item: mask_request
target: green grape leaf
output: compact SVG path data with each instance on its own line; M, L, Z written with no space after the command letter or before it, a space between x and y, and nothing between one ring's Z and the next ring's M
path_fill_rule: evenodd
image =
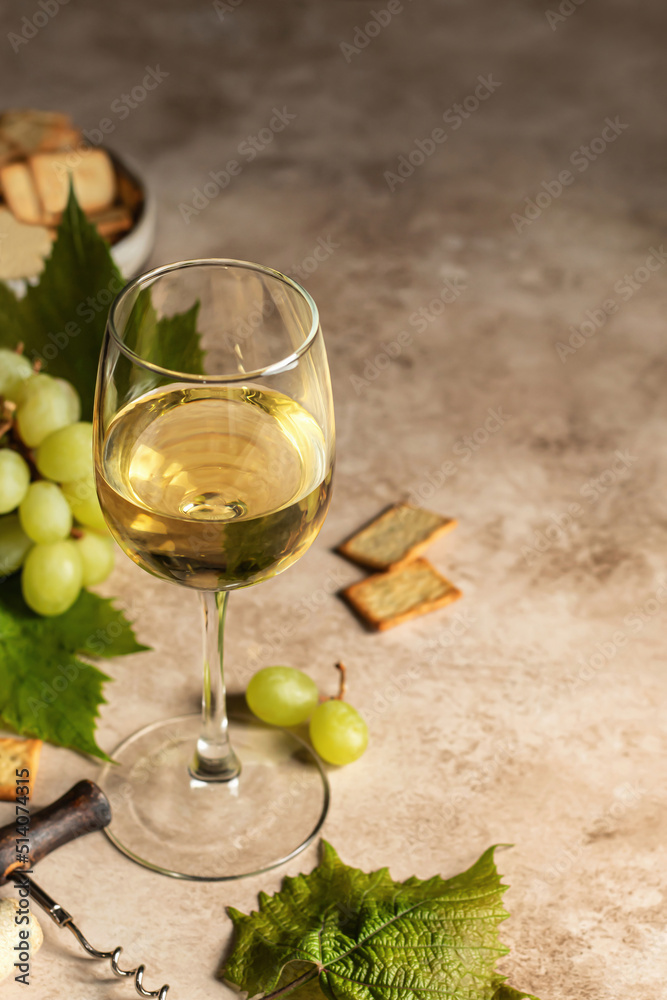
M4 581L0 589L0 720L22 735L38 738L106 760L110 759L95 741L95 727L100 705L104 703L103 686L110 678L80 656L114 656L143 651L148 648L137 642L129 622L111 601L84 590L71 609L58 617L43 618L28 610L20 594L19 577L15 575Z
M125 334L125 341L133 351L148 362L172 371L197 374L203 372L203 352L200 347L197 332L197 320L200 303L196 302L186 312L159 318L151 300L150 289L142 289L137 296L128 319Z
M81 396L83 420L92 419L97 368L110 305L125 283L111 255L109 246L81 210L71 187L68 203L58 228L56 241L37 284L29 285L24 297L18 297L0 281L0 346L14 349L19 342L24 343L24 353L32 361L39 360L42 370L72 382ZM152 349L159 355L148 359L172 370L201 372L203 358L196 326L198 304L184 312L157 320L149 300L150 316L145 316L151 330L157 333Z
M495 970L497 960L509 951L499 940L498 926L509 915L501 903L506 886L502 884L494 860L494 848L488 849L468 871L445 881L439 876L423 881L414 877L400 883L392 880L387 868L369 873L344 865L330 844L322 842L322 862L309 874L285 879L281 891L273 896L261 894L259 911L247 915L229 908L236 934L233 953L220 970L220 976L252 997L291 997L295 1000L430 1000L537 1000L508 986Z
M97 366L110 304L125 283L112 258L108 246L82 212L71 189L68 203L59 226L52 252L36 285L29 285L24 296L18 299L6 286L0 286L0 346L12 348L23 341L25 354L31 361L39 360L44 371L71 381L81 396L83 420L90 420L92 416Z

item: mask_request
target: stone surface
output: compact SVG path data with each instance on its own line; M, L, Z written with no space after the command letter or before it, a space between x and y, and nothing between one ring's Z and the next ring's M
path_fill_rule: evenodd
M0 69L2 104L66 108L89 130L111 118L110 144L142 165L159 199L158 239L152 263L210 254L258 260L301 275L321 308L338 406L339 462L332 512L314 549L283 577L233 597L230 618L230 686L239 691L255 665L282 661L308 669L324 688L335 689L334 662L342 658L350 668L350 697L369 719L372 745L361 763L331 775L334 799L325 833L346 860L363 868L388 864L397 877L459 872L492 842L515 845L498 858L511 886L503 938L513 949L503 966L513 983L547 1000L617 1000L629 994L657 1000L665 995L665 693L664 661L667 437L664 230L664 5L586 2L558 21L541 3L409 3L360 51L341 50L372 17L367 3L183 3L118 1L111 6L67 4L16 53L7 39ZM100 834L41 863L40 880L80 921L99 948L124 943L128 961L146 961L149 985L170 981L174 1000L232 996L213 976L230 936L225 905L251 908L260 889L275 890L284 871L228 886L172 882L131 865ZM460 522L428 555L465 593L457 605L381 635L367 634L332 592L363 575L330 550L387 503L407 495ZM124 594L152 653L115 662L99 734L107 748L142 724L197 705L199 629L195 602L120 560L107 592ZM33 994L40 999L103 1000L133 996L130 985L112 981L104 966L81 958L72 939L49 924L33 969ZM45 803L97 767L67 751L46 747L36 797ZM186 225L180 207L231 159L243 164L240 174ZM441 142L403 182L385 178L436 130ZM269 126L276 109L296 116L251 160L247 140ZM170 74L132 110L121 96L140 84L149 65ZM3 4L3 36L20 30L26 4ZM478 89L487 97L463 119L455 108ZM293 874L316 861L315 847L284 868ZM307 276L319 241L325 259ZM300 612L295 638L280 631ZM3 998L23 996L18 985L4 985ZM570 179L558 196L558 174L568 169Z

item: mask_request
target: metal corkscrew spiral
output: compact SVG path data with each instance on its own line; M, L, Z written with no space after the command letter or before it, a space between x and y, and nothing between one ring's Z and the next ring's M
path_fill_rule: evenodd
M55 901L28 876L17 873L17 880L23 886L29 887L31 899L40 905L43 909L59 927L65 927L71 931L88 954L95 958L102 960L109 960L114 974L120 978L134 977L136 990L139 995L146 998L157 998L157 1000L165 1000L170 986L166 984L159 989L154 991L147 991L143 985L143 980L145 968L143 964L131 970L120 969L119 962L122 949L119 945L111 951L101 951L93 947L76 924L70 914Z

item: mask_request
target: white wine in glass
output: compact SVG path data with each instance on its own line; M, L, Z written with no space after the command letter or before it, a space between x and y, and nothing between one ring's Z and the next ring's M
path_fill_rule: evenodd
M109 836L123 852L148 867L179 877L212 880L236 878L274 867L304 848L319 831L328 807L328 785L320 763L296 735L227 717L221 654L227 593L281 573L309 548L320 529L329 505L334 455L334 423L327 361L316 306L306 291L282 274L257 265L231 260L203 260L167 265L130 282L112 306L100 363L95 410L95 457L98 495L110 530L131 559L153 575L200 592L204 614L204 686L201 716L185 716L148 726L118 746L101 780L116 807ZM197 850L192 852L193 829L197 830Z

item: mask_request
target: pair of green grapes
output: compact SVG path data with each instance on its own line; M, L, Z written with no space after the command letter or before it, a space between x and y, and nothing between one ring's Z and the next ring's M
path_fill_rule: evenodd
M22 568L21 584L25 601L38 615L51 616L62 614L75 602L82 588L102 582L113 569L114 548L98 502L94 482L92 451L92 424L80 421L81 403L75 388L67 381L34 371L27 358L16 352L0 348L0 395L5 401L5 429L0 445L0 516L0 567L2 579ZM83 527L74 527L74 519Z
M319 703L319 690L312 678L296 668L281 666L273 666L261 669L251 679L246 690L246 700L253 714L263 721L273 725L288 727L299 725L309 720L309 733L312 744L319 756L328 763L341 766L354 762L365 752L368 742L368 727L356 709L343 700L335 698Z

